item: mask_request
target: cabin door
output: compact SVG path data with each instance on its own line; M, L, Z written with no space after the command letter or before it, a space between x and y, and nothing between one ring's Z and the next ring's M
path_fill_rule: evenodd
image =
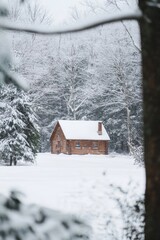
M61 141L58 141L57 144L57 154L61 153Z

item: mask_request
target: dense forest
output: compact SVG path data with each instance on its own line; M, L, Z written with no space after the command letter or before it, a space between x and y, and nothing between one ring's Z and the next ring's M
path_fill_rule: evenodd
M106 26L102 26L92 30L81 33L55 36L42 36L34 34L30 35L22 33L10 33L11 44L14 57L16 61L16 65L11 69L26 78L30 86L28 94L32 101L33 109L37 115L41 134L41 142L40 151L44 152L50 150L49 139L56 120L61 119L65 119L102 120L111 138L110 146L110 150L118 152L128 152L133 153L135 148L138 149L142 147L142 108L141 85L141 62L139 42L139 32L137 23L129 21L124 23L122 22ZM32 23L53 24L52 20L42 8L38 5L26 5L24 9L20 10L18 5L10 8L10 18L15 22L23 21ZM91 15L98 11L106 11L113 12L120 11L121 5L117 6L106 4L102 6L91 5L90 1L85 1L86 7L86 12ZM83 16L83 13L79 13L77 9L73 9L71 15L71 21L76 21Z

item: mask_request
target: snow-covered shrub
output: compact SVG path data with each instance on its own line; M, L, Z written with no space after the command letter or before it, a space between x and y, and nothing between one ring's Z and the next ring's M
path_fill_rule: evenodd
M72 215L67 215L60 213L60 212L45 208L35 205L27 205L21 202L20 192L12 191L9 197L0 196L0 240L45 240L89 240L90 227L78 218Z
M144 164L144 147L142 146L137 146L139 147L134 147L133 150L133 156L135 160L135 163L140 165Z
M145 213L144 206L144 196L139 196L137 193L137 186L132 186L134 185L130 182L128 185L127 189L123 189L123 188L111 185L112 192L112 196L110 197L114 200L116 208L118 205L119 213L116 217L111 214L107 216L107 235L113 240L144 240L144 217Z

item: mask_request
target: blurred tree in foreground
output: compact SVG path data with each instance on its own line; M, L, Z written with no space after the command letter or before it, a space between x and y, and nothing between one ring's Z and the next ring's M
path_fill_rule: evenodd
M6 240L10 239L15 240L48 240L89 240L89 234L91 230L88 225L84 223L78 218L74 216L62 214L60 212L49 209L35 205L28 205L24 204L21 200L22 197L20 193L13 190L8 197L3 197L5 196L0 195L0 239Z

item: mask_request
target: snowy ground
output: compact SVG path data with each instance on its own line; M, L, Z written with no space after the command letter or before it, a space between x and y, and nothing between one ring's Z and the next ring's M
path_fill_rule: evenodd
M94 239L99 240L105 239L106 218L107 214L115 212L115 204L110 200L111 190L109 186L111 183L124 188L124 189L128 187L128 182L133 181L137 186L136 192L140 194L144 192L144 169L134 165L133 159L129 156L124 155L112 154L105 156L86 155L82 156L73 155L69 156L65 155L52 155L49 153L43 153L37 155L36 164L33 166L16 166L14 167L0 166L0 193L7 194L8 190L13 189L17 189L25 193L27 202L32 202L58 210L69 213L73 213L79 216L83 217L89 221L93 228L94 234Z

